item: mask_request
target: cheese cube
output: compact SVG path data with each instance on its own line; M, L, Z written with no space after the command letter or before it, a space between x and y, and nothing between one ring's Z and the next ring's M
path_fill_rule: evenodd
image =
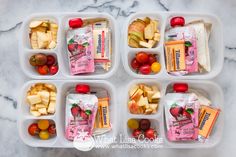
M36 104L35 107L38 111L40 108L44 108L47 107L43 104Z
M38 112L43 115L47 115L47 109L45 108L41 108L37 110L39 111Z
M41 103L41 97L38 95L29 95L28 97L27 95L27 100L29 103L31 105L39 103Z
M148 43L144 41L139 41L139 45L143 47L150 48L152 48L152 44Z
M30 110L30 112L33 116L37 117L41 116L41 113L37 111L34 111Z
M137 101L138 106L144 106L149 104L148 101L147 97L145 97L141 96L138 102Z
M50 101L47 111L47 112L52 114L55 113L55 108L56 102L54 101Z

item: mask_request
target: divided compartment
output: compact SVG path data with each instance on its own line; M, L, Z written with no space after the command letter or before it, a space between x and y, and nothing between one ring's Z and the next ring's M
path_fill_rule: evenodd
M22 89L22 93L19 99L19 112L18 127L20 134L22 140L27 144L31 146L38 147L56 147L73 148L73 143L65 138L65 110L66 96L69 89L74 88L76 84L81 83L85 83L91 86L91 89L98 87L99 88L103 88L108 91L109 97L110 98L109 103L110 119L112 130L109 132L98 136L105 139L110 137L115 138L117 134L118 127L116 114L117 114L117 106L115 96L115 90L113 85L106 81L98 80L77 81L73 80L67 81L62 81L56 80L52 81L48 80L37 80L35 81L31 81L26 83ZM54 115L46 116L35 117L26 112L28 112L26 107L30 107L26 103L26 98L25 98L27 90L35 83L50 83L56 85L57 89L56 106L56 111ZM47 145L40 141L41 142L34 141L34 139L27 137L25 130L29 129L24 127L34 120L38 120L41 119L51 119L55 121L57 132L57 136L55 140L49 140ZM108 145L112 143L112 141L108 141L106 144Z
M102 137L109 138L115 138L115 137L117 133L117 127L116 114L117 110L115 97L114 88L111 84L105 81L93 80L94 81L88 80L86 81L67 81L63 83L62 82L60 97L60 102L61 106L60 111L60 117L58 117L58 121L61 125L60 126L59 134L60 132L60 141L62 146L65 147L73 147L73 142L66 139L65 134L65 120L66 98L67 92L71 89L75 88L76 84L81 83L89 84L91 91L95 88L102 88L106 90L107 90L110 99L109 102L110 120L112 129L110 132L100 135L96 136L96 137L100 136L102 139ZM108 145L112 143L106 143ZM96 139L95 142L97 142Z
M219 74L223 66L223 60L224 56L223 47L223 43L222 24L218 17L214 15L208 14L195 13L187 12L145 12L141 13L136 13L129 17L124 27L124 31L125 33L123 46L125 54L122 58L123 64L125 69L127 73L136 78L155 78L160 80L183 79L211 79ZM207 73L197 74L193 74L182 76L174 76L169 74L166 69L165 59L164 44L165 40L164 38L165 34L165 30L169 23L170 18L174 16L184 16L186 23L196 20L202 19L206 22L212 23L212 29L210 34L209 45L210 60L211 66L211 71ZM131 22L136 19L148 16L152 16L160 17L161 25L160 34L161 32L161 39L157 47L151 49L145 48L129 48L127 41L128 27ZM135 74L130 67L130 57L129 53L134 50L138 52L139 51L149 51L153 49L156 50L160 53L160 61L162 68L161 73L154 75L147 75Z
M190 91L192 89L196 90L205 96L212 102L212 106L220 109L221 110L215 124L209 137L204 143L198 141L180 142L173 142L168 140L166 134L167 132L165 114L163 113L163 120L165 136L165 141L166 147L175 148L207 148L212 147L216 145L220 142L222 136L224 124L223 119L224 115L223 104L223 94L221 88L216 84L212 82L208 81L199 81L181 80L177 81L172 81L168 82L165 95L169 92L172 92L172 85L175 83L188 83ZM164 112L165 105L163 101L162 100L163 111Z
M22 60L23 58L22 62L25 64L22 64L22 68L25 69L25 73L29 76L34 77L38 79L56 78L61 74L60 65L61 65L58 59L58 55L55 51L51 51L49 50L45 51L42 53L41 50L35 51L30 50L26 51L23 55L22 53ZM32 66L29 62L30 57L36 54L39 54L37 53L41 53L46 55L50 55L54 56L58 65L58 72L56 74L52 75L51 74L41 75L39 74L36 67Z
M28 50L38 51L42 51L53 50L51 51L58 49L59 39L58 35L60 30L59 22L59 18L53 14L34 14L30 16L23 22L23 24L21 29L22 36L20 44L21 48ZM58 26L57 40L57 44L55 48L53 49L32 49L31 45L30 44L30 36L29 38L30 30L29 25L31 21L35 21L33 20L49 20L49 22L53 22L57 24Z
M140 80L142 79L137 79L132 81L128 84L126 89L124 90L126 91L124 99L126 101L124 102L125 108L124 106L125 110L125 114L126 112L128 117L136 118L134 117L145 116L149 116L150 118L158 116L162 114L162 111L163 107L160 102L161 102L161 100L164 94L164 90L165 92L163 85L162 86L161 82L150 79ZM128 104L129 100L130 102L129 94L129 90L130 90L132 86L137 85L139 84L143 84L151 86L153 85L157 86L160 92L160 96L161 96L159 103L158 108L156 113L146 115L144 114L133 114L129 111Z
M28 146L39 147L37 146L44 147L51 147L57 142L58 138L57 134L53 136L49 135L49 139L45 140L39 139L41 138L37 135L35 136L31 136L28 132L28 127L33 123L38 123L36 122L40 119L22 119L24 120L21 120L21 124L19 128L19 132L21 137L25 144L30 145ZM57 128L57 124L56 124L54 119L47 119L51 122L54 122L56 126L56 130ZM41 119L45 119L46 118L41 118Z
M109 77L113 75L117 69L119 64L118 45L118 33L117 26L116 22L114 18L108 14L104 13L70 13L72 12L63 13L57 12L59 13L45 13L33 14L26 19L23 23L21 29L21 33L19 43L19 55L21 67L24 73L28 76L35 79L104 79ZM109 22L109 27L111 28L112 62L111 68L107 71L103 70L95 70L95 72L90 74L71 75L69 67L69 61L67 53L66 34L68 27L68 19L76 17L87 18L91 18L102 17L107 18ZM36 49L38 50L31 49L30 43L29 32L30 28L29 27L29 23L33 20L43 20L48 19L58 24L57 45L54 49ZM58 73L55 75L49 75L43 76L36 73L32 73L32 70L25 65L30 61L26 61L25 54L31 55L27 53L38 53L36 52L45 53L56 53L57 57L59 69Z

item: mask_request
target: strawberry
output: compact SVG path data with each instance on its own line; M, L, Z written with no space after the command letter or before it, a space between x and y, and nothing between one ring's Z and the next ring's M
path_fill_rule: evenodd
M89 116L87 115L85 111L82 110L80 113L80 116L85 120L87 120Z
M184 109L182 109L184 108L176 105L178 104L174 104L174 106L173 104L169 111L173 117L177 118L178 116L182 115Z
M157 138L157 133L154 129L150 128L151 129L146 130L144 136L145 134L145 137L152 140L156 138Z
M191 119L191 114L184 109L183 113L183 117L184 116L189 119Z
M68 50L71 52L73 52L77 49L78 45L79 44L73 43L69 44L68 45Z
M71 115L72 113L73 117L77 117L79 114L81 110L79 106L77 104L73 104L71 110Z

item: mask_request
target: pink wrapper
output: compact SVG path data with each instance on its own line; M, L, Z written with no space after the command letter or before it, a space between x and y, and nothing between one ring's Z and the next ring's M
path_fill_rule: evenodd
M67 33L67 42L68 50L67 48L69 59L69 61L70 71L72 75L87 73L91 73L94 72L95 69L94 64L94 56L93 37L93 31L91 26L87 26L85 27L74 29L69 29Z
M65 134L66 138L73 141L76 136L81 133L86 133L86 135L92 135L93 128L94 126L95 118L97 111L97 106L98 100L96 96L95 95L87 94L75 94L71 93L67 95L66 100L66 116L65 121L66 119Z
M166 35L168 39L173 40L182 40L190 42L192 45L189 47L188 48L186 52L185 57L186 71L189 73L193 73L198 72L198 67L197 46L197 42L196 33L194 28L190 26L186 26L182 27L178 27L172 28L166 32Z
M167 138L171 141L190 141L197 140L198 134L198 117L199 103L195 94L191 93L187 94L183 93L168 93L165 97L165 114L166 118L167 134Z

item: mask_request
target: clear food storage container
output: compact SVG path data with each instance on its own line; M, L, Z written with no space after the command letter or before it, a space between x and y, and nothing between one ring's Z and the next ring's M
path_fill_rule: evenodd
M19 42L19 54L20 64L23 71L28 77L36 79L102 79L107 78L113 75L117 68L119 62L118 47L118 30L116 22L113 17L108 14L104 13L73 13L67 12L69 13L43 13L33 14L26 18L23 23L20 31ZM102 69L96 69L95 72L87 74L73 75L70 74L68 52L67 53L66 33L69 27L68 24L69 19L73 18L91 19L94 18L105 18L108 22L108 26L111 31L111 44L112 50L111 61L111 65L110 70L106 71ZM29 36L30 30L29 25L32 20L45 20L58 25L56 26L58 27L56 37L57 35L55 48L49 49L32 49L31 44L31 40ZM31 56L38 53L42 53L46 55L52 55L56 58L58 66L58 72L53 75L40 75L33 66L30 65L29 60ZM33 27L38 24L33 24L35 25L31 27Z
M223 60L224 56L223 49L223 44L222 25L218 17L210 14L195 13L185 12L139 12L129 16L126 23L123 27L124 33L123 37L123 41L124 55L121 56L123 63L125 69L127 73L136 78L144 78L169 79L209 79L213 78L219 74L223 66ZM166 69L165 52L164 53L165 32L169 26L171 17L181 16L185 18L185 23L197 20L204 20L204 22L211 23L212 27L209 40L209 46L210 64L211 68L210 72L201 73L197 73L180 76L174 76L168 73ZM159 24L157 29L160 34L160 38L158 43L151 48L133 48L128 45L128 28L131 23L139 18L140 19L145 20L145 17L149 17L152 20L158 20ZM139 51L143 51L149 54L157 54L157 61L161 64L161 68L158 73L152 73L145 75L138 73L132 68L131 63L132 60Z
M124 106L122 107L124 115L123 120L124 132L125 138L133 138L134 135L132 131L134 131L127 126L128 119L135 119L139 121L142 119L149 119L151 123L151 127L157 131L157 140L153 142L154 141L148 141L146 142L141 140L139 141L135 139L130 141L129 143L139 147L139 146L151 148L207 148L215 146L221 140L224 126L224 122L223 95L221 88L216 84L210 81L198 80L186 80L164 81L159 81L151 79L147 79L143 80L139 79L138 80L134 80L129 83L125 89L126 93L124 92L123 102ZM167 93L171 92L171 86L175 83L187 83L189 87L189 90L196 90L206 97L212 102L212 106L220 109L220 113L218 118L208 139L204 142L196 141L172 142L167 139L167 132L165 115L164 110L165 106L164 105L164 98ZM135 85L144 84L150 86L154 85L158 87L160 91L160 99L158 109L156 113L148 114L132 114L128 108L128 103L130 100L128 91Z
M90 85L91 91L96 88L103 88L108 92L109 96L109 109L110 115L111 129L109 132L99 135L95 136L95 144L101 141L96 141L99 137L110 138L115 138L117 135L118 126L117 119L117 113L118 115L117 108L116 101L117 103L115 89L113 85L106 81L98 80L76 81L70 80L72 81L62 81L56 80L52 81L48 80L33 80L35 81L30 81L25 84L22 89L21 94L19 98L18 117L18 127L20 136L23 142L30 146L37 147L54 147L73 148L73 142L66 139L65 134L65 114L66 96L68 92L71 88L74 88L76 84L84 83ZM30 114L30 108L26 98L27 92L31 87L38 83L45 83L54 85L56 88L56 96L55 113L48 115L43 115L36 117ZM28 129L29 125L38 121L38 120L46 119L51 121L55 123L56 129L56 135L46 140L42 140L37 136L32 136L28 133ZM109 145L113 141L106 141L105 145Z

